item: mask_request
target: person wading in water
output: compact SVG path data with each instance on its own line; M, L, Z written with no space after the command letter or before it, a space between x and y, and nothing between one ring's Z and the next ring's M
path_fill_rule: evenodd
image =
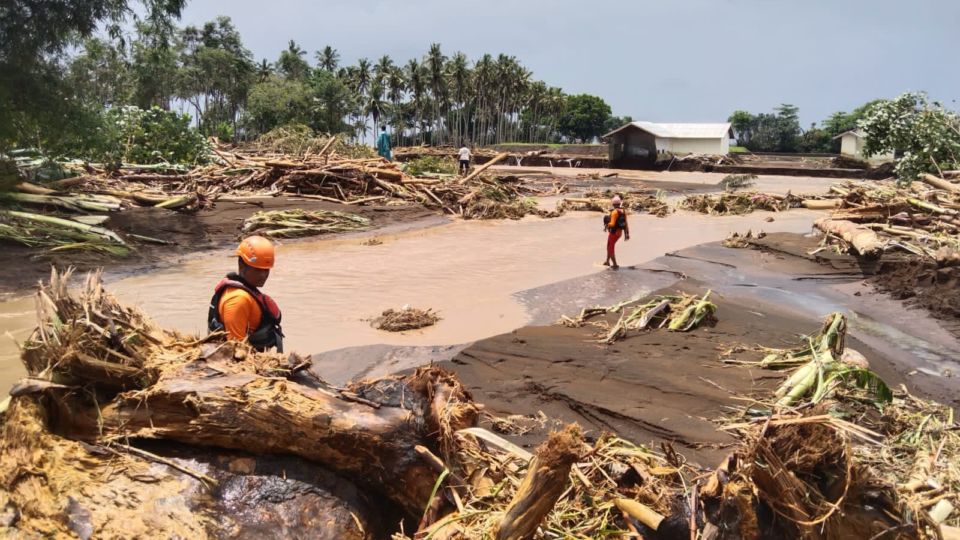
M260 351L276 348L277 352L283 352L281 321L281 313L276 303L267 295L259 291L268 278L275 259L275 247L268 239L258 236L252 236L242 240L236 252L238 256L238 272L228 274L216 286L208 311L208 328L210 332L224 331L229 339L239 341L248 340L251 346Z
M614 196L612 200L613 209L608 214L604 216L604 231L608 233L607 244L607 257L603 265L609 266L613 269L619 269L615 254L615 244L623 234L626 242L630 240L630 235L627 221L626 210L622 208L622 199L618 196Z

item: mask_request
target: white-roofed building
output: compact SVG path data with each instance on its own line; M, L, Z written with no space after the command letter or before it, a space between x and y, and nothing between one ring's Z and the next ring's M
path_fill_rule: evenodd
M723 155L728 154L731 135L731 123L659 123L639 121L629 123L605 135L609 145L609 157L612 166L625 165L640 165L654 161L657 154L668 152L676 154L700 154Z
M866 159L863 155L863 149L865 142L862 134L856 130L851 130L836 136L834 140L841 139L841 147L840 151L841 155L845 155L861 159ZM884 154L873 156L867 160L871 163L880 163L889 161L893 161L895 157L893 152L889 152Z

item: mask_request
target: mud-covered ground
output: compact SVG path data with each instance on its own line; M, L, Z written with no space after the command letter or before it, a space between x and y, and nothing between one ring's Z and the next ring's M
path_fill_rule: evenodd
M958 407L960 403L960 342L955 333L957 317L934 319L911 300L905 302L876 290L874 283L888 274L868 277L880 267L851 257L824 253L820 261L809 255L812 239L796 234L776 234L766 237L764 250L731 249L712 244L671 253L640 267L620 270L617 289L603 286L603 274L546 287L527 294L538 299L566 294L582 297L581 305L611 305L647 283L662 283L667 275L678 280L653 294L682 290L696 295L713 288L718 306L717 324L685 333L651 331L634 334L609 346L597 343L597 327L570 328L551 323L561 313L555 308L534 315L539 323L469 345L444 365L456 371L492 416L522 415L515 426L497 426L530 445L559 423L577 421L593 436L607 430L639 443L671 443L686 457L708 467L716 465L732 443L732 438L717 429L716 421L752 404L751 397L764 395L784 377L777 371L724 364L719 356L736 345L784 348L798 345L805 335L818 331L822 317L835 310L847 314L851 325L846 345L864 354L873 369L891 386ZM758 359L760 353L746 353L737 358ZM934 297L933 289L919 288L920 294ZM563 312L574 316L578 310L570 305ZM934 276L925 280L940 287Z
M882 263L877 274L869 281L879 289L893 297L905 301L906 305L926 310L934 317L941 320L943 325L955 335L960 337L960 266L938 268L934 263L916 260Z

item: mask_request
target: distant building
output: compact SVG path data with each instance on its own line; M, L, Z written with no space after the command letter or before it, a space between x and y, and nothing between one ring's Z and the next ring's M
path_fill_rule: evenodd
M863 156L863 148L865 144L865 140L862 134L854 130L851 130L836 136L834 140L841 139L841 147L840 151L841 155L845 155L860 159L865 159ZM881 162L891 161L895 158L893 152L885 154L873 156L867 160L874 163Z
M724 155L728 153L731 136L731 123L658 123L641 121L629 123L605 135L609 145L609 158L612 166L642 165L654 161L657 155L666 152L677 154L699 154Z

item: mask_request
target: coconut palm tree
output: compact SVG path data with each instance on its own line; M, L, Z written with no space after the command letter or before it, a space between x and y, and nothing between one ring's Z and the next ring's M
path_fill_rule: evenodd
M266 81L273 73L273 66L266 59L262 59L261 63L257 65L256 72L257 81L262 82Z
M423 143L424 112L427 89L427 83L423 68L417 60L411 58L405 68L407 82L409 91L411 95L413 109L416 120L416 132L419 143Z
M394 66L393 60L387 55L383 55L373 67L373 75L375 79L380 81L381 85L386 86L386 80Z
M337 70L340 58L339 52L328 44L324 49L315 53L316 58L319 66L322 69L332 73Z
M468 95L470 78L470 71L468 61L466 57L461 51L455 54L447 65L448 76L450 81L450 86L452 91L453 103L456 108L455 121L454 143L458 143L462 138L464 128L462 124Z
M387 93L387 97L390 101L392 105L391 110L394 122L395 145L400 145L403 131L403 108L401 104L406 88L406 83L403 71L397 67L392 67L387 77L386 85Z
M471 137L477 144L484 145L489 142L489 120L491 116L490 107L492 102L493 88L493 60L491 54L485 54L474 66L474 94L476 101L475 112L474 132Z
M380 124L380 120L389 107L389 103L383 99L383 87L379 80L375 80L371 83L368 96L364 104L363 113L372 117L373 121L373 134L379 133Z
M443 139L442 135L443 129L442 116L443 108L447 99L447 81L444 75L446 58L442 53L440 43L432 43L425 59L425 63L428 73L428 79L430 92L433 105L433 130L434 134L432 138L437 139L432 143L439 144Z
M305 80L309 72L309 65L304 58L306 53L294 40L290 40L287 49L281 52L281 55L277 63L277 69L285 75L288 79L295 80Z

